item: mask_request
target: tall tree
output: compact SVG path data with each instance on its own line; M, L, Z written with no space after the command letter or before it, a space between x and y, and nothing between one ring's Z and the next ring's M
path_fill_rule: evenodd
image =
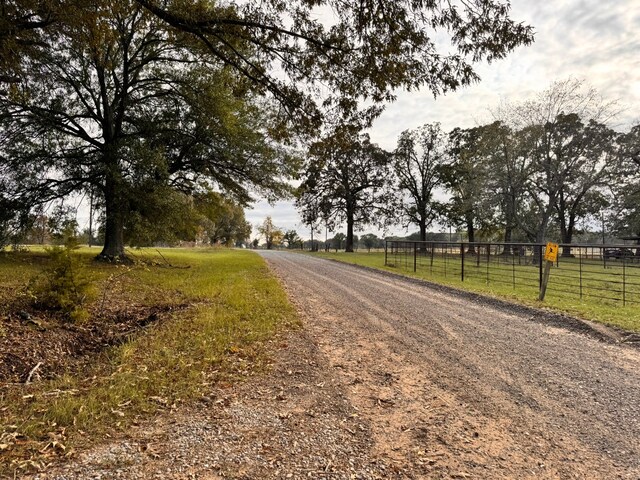
M288 249L293 249L302 246L303 241L299 236L296 230L290 230L286 231L283 236L283 241L285 242Z
M306 217L311 209L318 207L321 216L329 223L334 225L343 222L347 224L346 245L346 252L353 252L354 244L354 229L370 223L384 224L388 220L390 194L389 189L389 154L371 142L368 135L360 134L357 127L343 125L321 140L311 146L305 177L299 189L298 207Z
M284 234L282 230L274 224L271 216L267 216L263 222L263 223L257 226L258 233L264 238L266 244L266 248L269 250L273 249L273 247L280 245L284 237Z
M592 120L586 125L582 124L575 115L564 133L568 145L573 144L573 149L564 165L566 172L566 177L560 186L555 207L559 221L562 243L571 244L577 221L590 214L598 213L605 204L605 200L598 188L608 186L617 167L618 156L616 150L616 143L617 133L603 124ZM562 256L571 256L571 247L564 247Z
M220 193L212 191L203 193L199 193L194 196L194 202L195 210L199 213L200 217L199 224L211 245L217 243L229 246L243 242L248 239L251 233L251 225L246 221L244 210L240 205L225 197Z
M393 169L396 177L399 205L402 220L406 226L414 224L419 227L420 241L425 241L427 229L439 213L439 205L434 199L434 190L440 183L440 174L446 158L446 135L441 129L439 123L425 125L414 130L407 130L401 133L393 158Z
M488 132L484 145L486 150L487 160L490 166L488 173L488 195L493 197L498 208L498 221L503 229L503 241L510 244L514 239L514 234L517 230L521 206L525 196L527 177L527 160L520 150L519 133L501 121L496 121L484 127Z
M447 152L449 157L441 169L442 184L447 188L451 196L450 203L445 207L446 216L453 225L463 225L467 232L469 243L476 242L475 234L478 228L490 224L493 216L488 193L488 178L490 165L487 160L487 138L493 131L484 126L467 129L456 128L449 133ZM469 251L474 252L474 247L470 244Z
M264 126L270 121L252 101L245 84L224 68L219 68L217 58L205 53L175 32L168 32L160 20L133 1L106 0L85 7L74 23L48 32L47 41L56 45L56 49L44 49L24 65L22 82L10 94L0 98L2 128L16 141L2 145L2 162L14 171L17 178L15 196L28 197L33 204L89 187L101 192L105 219L105 244L100 257L109 260L124 259L124 229L127 218L137 205L153 199L152 192L167 187L188 192L197 188L200 179L216 184L242 202L249 201L248 187L270 195L279 195L288 188L281 180L292 173L283 155L267 141Z
M363 245L367 248L367 249L370 254L371 249L374 248L378 248L382 240L372 233L368 233L368 234L363 235L360 240Z
M640 125L634 125L630 131L619 136L618 141L619 164L615 176L615 181L611 183L613 214L610 219L614 232L620 236L636 236L640 238L640 193ZM636 250L636 255L640 255L640 248ZM640 245L640 239L636 242Z

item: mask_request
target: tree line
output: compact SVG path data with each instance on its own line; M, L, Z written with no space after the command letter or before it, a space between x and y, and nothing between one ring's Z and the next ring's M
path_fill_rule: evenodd
M0 19L0 239L29 228L39 209L74 195L88 195L101 219L103 247L98 259L105 261L126 261L125 246L135 236L148 236L167 210L187 212L200 196L216 192L235 205L247 206L257 197L274 200L291 194L290 180L300 175L301 159L295 147L312 141L320 131L342 121L370 124L399 89L427 89L435 95L478 81L473 64L502 58L518 46L533 42L532 28L509 18L509 1L424 2L411 0L346 2L327 0L220 2L209 0L12 0L1 3ZM434 39L448 35L453 48L441 53ZM324 6L333 16L325 22L316 13Z
M457 128L445 133L437 122L402 132L393 151L386 151L371 142L369 136L350 126L339 126L309 149L307 172L298 191L297 205L306 224L314 232L320 224L334 226L346 224L346 251L353 251L354 231L372 224L382 228L391 225L417 228L420 240L425 240L428 228L436 222L464 230L470 243L480 238L505 241L543 242L550 237L563 243L571 243L582 221L599 221L605 211L611 231L620 236L640 236L640 219L637 206L640 195L640 124L621 133L608 126L618 111L617 102L606 102L594 89L575 79L556 82L532 99L518 103L504 104L492 112L493 121L473 128Z

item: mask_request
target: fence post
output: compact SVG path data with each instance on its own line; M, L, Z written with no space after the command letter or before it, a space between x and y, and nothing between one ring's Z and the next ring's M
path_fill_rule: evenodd
M538 257L539 269L539 286L540 290L542 288L543 280L543 261L542 256L543 258L542 249L542 245L537 245L536 247L538 251L537 253Z
M448 257L448 249L450 245L451 244L447 243L445 244L444 245L445 249L444 250L444 274L445 278L447 277Z
M433 268L434 254L435 243L433 242L431 242L431 246L430 251L431 255L430 256L430 273L432 276L433 272Z
M487 268L486 272L487 284L491 283L490 282L490 270L489 272L490 266L490 261L491 243L487 244Z
M623 268L623 286L622 290L623 298L623 306L626 306L626 258L623 254L622 258Z
M582 253L583 253L582 249L580 249L579 254L579 273L580 287L579 285L580 291L580 299L584 298L583 297L583 285L582 266Z
M513 287L514 291L516 287L516 283L515 264L515 257L514 250L511 246L510 248L510 252L512 259L512 277Z
M387 266L388 262L387 260L388 252L387 254L388 244L388 240L385 240L385 261L384 265Z
M414 274L417 270L417 242L414 242L413 247L414 247L413 250L413 268Z
M465 254L464 243L461 242L460 246L461 260L461 281L464 282L464 268Z

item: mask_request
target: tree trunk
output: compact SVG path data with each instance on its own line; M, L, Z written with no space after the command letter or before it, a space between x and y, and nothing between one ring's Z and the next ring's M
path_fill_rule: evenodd
M474 226L473 219L469 214L466 219L468 239L469 245L468 249L468 253L473 254L475 254L475 247L473 244L475 241L475 231Z
M562 243L569 244L572 242L572 238L574 229L575 220L571 217L567 226L565 227L563 222L561 222L561 233ZM566 245L562 247L562 251L561 256L564 257L575 257L571 253L571 247Z
M427 223L425 219L423 218L419 221L420 241L422 242L426 242ZM426 254L426 244L422 243L419 248L419 252L422 254Z
M96 258L96 260L112 263L129 263L130 259L125 255L124 248L124 218L127 207L125 198L118 180L114 178L114 174L108 174L105 180L104 194L105 198L105 243L102 251Z
M513 228L508 223L505 227L504 240L502 241L506 244L510 244L512 239L512 234ZM513 246L506 245L501 254L502 255L507 256L512 254L516 254L517 247Z
M550 209L547 209L544 213L540 223L537 230L535 239L535 243L540 244L544 243L549 222L551 215ZM540 257L543 252L537 247L534 250L534 254L532 260L533 264L538 264L540 261Z
M425 242L426 240L426 235L427 229L426 222L423 218L419 223L420 236L420 240L421 242Z
M347 214L347 229L346 246L345 251L353 253L354 249L353 247L354 235L354 225L353 214Z

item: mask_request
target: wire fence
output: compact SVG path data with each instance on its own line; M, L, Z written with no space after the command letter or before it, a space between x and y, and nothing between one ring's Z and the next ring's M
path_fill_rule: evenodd
M477 282L510 286L514 289L538 291L542 285L545 245L532 243L442 242L423 242L387 240L385 246L385 265L439 277L457 279L463 282ZM593 298L607 303L627 305L640 304L640 246L618 245L588 245L560 244L560 253L550 272L547 295L578 298Z

